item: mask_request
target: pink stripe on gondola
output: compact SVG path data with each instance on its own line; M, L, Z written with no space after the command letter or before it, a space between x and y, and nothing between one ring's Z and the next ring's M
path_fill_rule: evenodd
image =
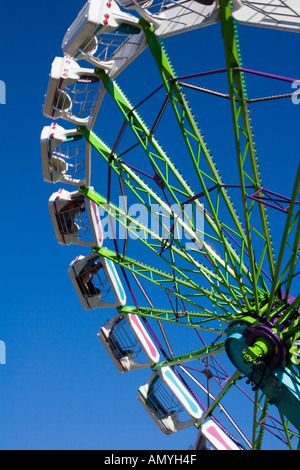
M217 440L223 445L226 450L232 450L232 449L229 444L225 441L217 430L217 429L212 426L210 426L207 430L207 432L211 434L213 438L214 437Z
M150 351L153 356L153 357L157 357L157 351L153 344L151 343L145 333L141 327L137 316L135 315L130 315L130 318L141 333L144 339L145 340Z

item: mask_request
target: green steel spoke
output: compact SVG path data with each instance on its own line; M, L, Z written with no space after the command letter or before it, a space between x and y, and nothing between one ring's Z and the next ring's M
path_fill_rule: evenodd
M153 212L151 208L152 204L154 203L163 208L165 212L169 214L169 216L174 218L174 214L168 204L161 199L150 186L143 181L128 165L118 158L116 154L112 154L112 150L93 132L89 131L84 127L80 127L79 130L87 139L104 159L109 162L112 168L124 182L131 191L146 208L152 216ZM181 217L177 217L176 220L177 224L180 225L185 232L200 245L203 243L202 236L203 238L203 233L198 233L196 229L183 221ZM145 199L144 200L146 194L149 200L149 204L146 204ZM199 208L202 214L202 207ZM143 194L142 195L138 193L139 191ZM137 186L133 186L132 182ZM127 179L123 176L126 175Z
M277 292L282 281L282 278L285 272L285 268L281 276L280 275L282 263L287 245L287 240L291 230L293 217L296 207L296 200L299 194L300 182L300 166L299 166L292 195L290 207L288 213L279 253L275 272L274 274L272 288L270 292L268 309L266 313L267 316L270 315L271 310L274 303L274 298ZM299 208L295 217L298 219L298 225L295 238L293 249L293 254L287 266L291 265L290 266L289 277L288 276L289 285L290 287L291 277L294 272L295 265L298 255L299 251L300 231L300 223Z
M257 266L254 255L252 243L252 228L250 223L250 219L253 203L248 206L246 188L247 182L254 186L255 192L262 188L261 181L253 137L251 121L247 104L247 97L243 75L239 68L241 64L237 34L234 22L231 15L231 4L230 0L220 0L220 16L222 28L227 66L230 96L232 112L238 164L244 217L245 228L247 237L247 246L250 259L252 278L252 283L256 309L259 310L259 293L256 286L257 272ZM263 236L266 248L271 276L273 276L275 271L275 264L271 236L269 231L266 207L259 203L259 210ZM251 174L246 168L246 164L250 164Z
M254 409L253 423L252 432L252 449L254 446L254 444L256 440L256 436L258 417L257 419L259 404L259 390L257 389L255 390Z
M160 288L180 299L193 305L203 311L204 307L198 303L198 298L206 300L208 299L215 304L216 294L205 289L191 280L175 276L157 268L150 266L130 257L118 254L111 250L104 247L100 248L94 247L93 251L109 259L123 268L128 270L134 274L150 282ZM185 292L184 294L176 292L172 289L175 280L180 286L188 289L193 293ZM219 303L219 308L225 311L227 310L222 306L222 303ZM228 301L227 308L230 304Z
M235 210L224 186L221 178L208 150L189 105L182 91L164 48L156 36L152 27L145 20L141 19L140 21L146 36L147 41L160 73L171 104L178 122L197 175L207 201L212 215L208 220L221 242L230 261L230 266L235 272L236 279L239 279L239 273L236 269L234 259L238 262L239 268L241 268L241 262L236 258L236 254L230 245L225 236L218 218L218 201L215 205L211 200L203 177L204 173L200 167L200 153L203 153L205 159L208 163L213 176L209 178L216 184L219 190L218 195L222 195L232 218L244 243L247 241L242 227L235 213ZM198 145L196 155L194 152L189 137L193 139ZM249 272L244 269L244 273L249 277ZM239 283L240 288L243 292L243 285ZM188 124L189 129L185 128Z
M154 169L161 179L164 185L170 189L166 175L162 172L158 163L162 162L167 164L167 168L173 173L183 189L187 198L191 195L190 188L184 179L167 156L164 151L151 133L151 131L143 121L115 81L111 80L109 76L101 69L95 69L95 73L99 76L103 84L111 96L115 101L121 112L136 136L141 146L145 151ZM180 201L172 189L170 191L175 203L180 204Z
M295 268L297 260L299 255L300 239L300 210L299 210L297 215L298 221L298 225L296 234L293 247L292 252L293 253L288 263L287 268L289 265L289 271L285 285L285 299L287 299L290 292L293 277L295 273Z
M268 411L270 403L268 398L262 393L257 389L255 390L254 409L253 431L252 440L252 450L261 450L262 448L264 436L266 430L264 426L259 423L265 423L266 419L268 419ZM285 436L287 443L288 447L292 450L293 448L291 438L294 434L289 428L289 423L284 417L279 410L279 413L282 425L282 430ZM299 437L298 435L295 436Z
M221 403L223 398L236 383L236 381L240 378L241 374L239 371L236 371L232 377L228 378L227 382L220 392L217 397L213 397L210 393L210 398L214 399L211 404L203 414L200 420L196 423L196 427L199 429L204 421L211 415L218 406L222 412L228 418L231 423L236 429L237 431L244 440L249 448L251 448L251 444L245 435L227 412L223 405Z
M261 450L265 428L258 423L264 421L266 417L268 412L269 402L268 398L263 394L259 395L259 390L256 390L255 393L254 419L253 424L253 435L252 450ZM263 408L260 404L264 398L264 403ZM260 417L258 417L258 412L261 411Z
M231 378L228 379L226 384L222 389L217 397L215 397L213 402L202 416L198 423L197 422L197 426L199 429L201 425L207 418L207 417L211 415L215 409L220 403L223 398L233 385L234 385L241 375L240 371L236 371Z
M96 69L96 72L99 76L110 94L114 99L116 103L129 123L141 144L162 180L169 188L173 188L168 183L166 176L162 174L161 170L156 163L156 159L164 162L167 168L175 177L182 187L185 195L190 198L196 195L191 190L188 184L156 140L133 107L130 103L117 84L106 75L105 72ZM141 136L138 132L137 134L135 127L132 122L139 122L139 132L143 132L144 138L143 140ZM215 228L217 221L211 215L208 219L211 226ZM176 203L180 204L180 202L172 191L171 193ZM151 152L147 147L154 147L155 153ZM198 206L202 207L197 200L193 202ZM248 273L246 269L244 273Z
M248 447L252 447L251 446L250 442L237 424L233 419L221 402L224 396L236 382L240 378L240 373L237 371L232 377L228 379L226 386L221 390L220 394L216 397L211 394L208 389L207 389L192 375L190 373L185 367L186 366L179 365L179 368L193 380L200 389L206 393L209 398L213 401L212 405L208 408L201 419L194 425L199 429L204 421L208 417L213 413L214 409L218 407L224 416L229 420L231 424L236 430L246 443Z
M205 275L206 277L209 275L209 271L190 256L187 256L185 252L175 246L170 247L170 253L174 252L182 258L190 263L192 262L197 269L193 271L182 268L179 270L176 266L175 260L169 261L161 255L161 245L164 239L144 225L136 219L128 215L121 209L112 203L108 203L107 199L100 195L90 188L81 187L81 190L86 196L97 204L103 209L121 225L127 228L129 232L133 233L137 241L139 241L144 244L147 248L158 256L162 260L170 266L174 271L178 272L181 276L187 280L190 280L190 274L195 273ZM152 244L146 239L150 236L154 240L158 241L160 243ZM219 291L218 299L226 301L225 296ZM144 236L139 236L136 231L137 227L142 232ZM201 292L208 294L209 290L203 288ZM196 290L200 289L199 285ZM132 228L133 225L136 228ZM175 277L175 282L177 282Z
M210 333L225 334L225 330L220 327L206 326L206 324L215 321L223 323L226 329L228 324L232 321L232 315L228 314L216 314L210 311L206 308L204 308L199 312L192 311L174 312L173 310L161 309L150 307L142 307L126 306L118 309L120 312L125 314L132 313L139 316L155 320L163 321L169 323L199 329Z
M294 341L300 337L300 319L298 315L298 318L292 322L290 326L284 328L284 330L281 334L284 341L285 339L286 344L292 347ZM288 306L285 310L280 319L275 323L274 327L280 328L280 325L284 324L285 321L290 317L292 318L299 308L300 304L300 293ZM300 368L300 365L294 367Z
M300 233L300 210L299 210L294 220L298 220L297 229L293 247L290 248L292 253L283 270L280 276L280 280L282 280L287 272L288 270L286 281L284 281L285 287L285 298L287 299L290 292L293 277L294 277L297 260L299 255ZM278 281L279 285L282 284ZM288 248L288 242L286 246Z
M298 295L285 309L283 313L282 314L282 309L284 305L281 301L278 305L272 312L272 317L276 318L277 313L281 313L280 317L279 318L274 324L274 328L280 328L280 325L284 324L287 320L290 317L298 310L300 302L300 294L298 294ZM292 323L289 327L285 328L283 333L281 334L283 335L290 336L292 335L295 328L297 328L298 324L298 320L294 322L292 322ZM265 309L265 311L268 307L268 304Z
M283 427L283 428L287 442L287 444L290 450L293 450L293 448L291 440L291 436L290 436L288 428L289 422L287 422L285 418L281 412L279 412Z
M152 368L154 370L159 369L166 366L174 366L179 364L183 364L191 361L204 359L213 355L220 354L225 352L225 343L223 340L222 342L203 348L199 350L193 351L184 355L173 357L173 358L163 362L155 364Z
M148 211L153 215L151 208L151 204L145 205L144 197L138 194L132 186L131 181L138 185L155 203L162 207L166 213L173 217L171 209L144 181L139 178L131 168L119 159L115 154L113 156L111 149L94 133L80 126L78 130L85 136L98 152L106 161L111 160L117 165L110 164L114 170L121 178L124 174L128 175L128 179L123 179L124 183L126 184L139 200L143 204L147 207ZM181 226L186 233L190 234L192 239L197 239L206 246L206 250L205 255L210 257L211 261L215 267L216 273L206 267L202 264L194 260L190 253L185 251L187 260L196 266L211 284L216 281L220 284L225 286L234 300L234 304L240 309L244 307L240 300L241 296L240 291L234 288L232 284L218 267L216 260L226 268L224 261L206 244L201 240L200 235L193 231L188 224L183 221L181 217L176 217L176 223ZM178 242L173 236L172 241L178 245ZM184 248L181 245L180 249L184 252ZM246 285L243 289L247 290ZM201 252L197 250L198 255ZM219 288L214 284L216 289Z
M111 96L115 101L136 136L142 147L145 151L155 170L165 184L167 185L166 177L162 173L157 164L157 159L164 162L164 163L176 178L186 192L188 198L195 196L188 185L152 134L116 83L108 77L108 75L102 70L96 69L95 71ZM220 276L224 278L222 271L224 269L235 278L235 280L239 285L246 307L250 308L249 301L244 290L243 282L236 274L235 269L227 265L204 241L202 244L207 256L208 257ZM208 216L205 210L206 220L215 231L216 229L216 223L212 216ZM176 203L181 204L172 190L171 194ZM240 261L238 256L233 249L230 256L236 256L237 261ZM195 205L201 210L202 206L200 205L199 201L195 200ZM245 266L244 271L245 276L249 277L249 271ZM149 150L149 146L154 148L156 154ZM232 284L227 283L230 290ZM144 138L140 137L143 132Z

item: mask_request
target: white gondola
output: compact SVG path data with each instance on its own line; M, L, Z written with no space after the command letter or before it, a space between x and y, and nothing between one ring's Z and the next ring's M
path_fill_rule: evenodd
M153 2L153 0L117 0L120 5L124 8L126 9L133 10L138 6L145 8L147 8L151 6Z
M299 0L286 0L282 1L274 0L257 0L253 1L249 0L233 0L233 16L236 21L240 23L250 25L282 30L300 32L300 9Z
M69 55L78 60L83 59L97 67L106 70L110 77L116 77L128 64L144 50L146 46L146 42L144 34L141 30L137 18L130 14L122 12L117 3L113 0L109 2L101 0L89 0L79 13L76 19L68 30L63 40L62 47L64 53ZM98 105L100 106L104 93L102 93L100 97Z
M64 245L74 244L93 247L101 247L103 243L103 232L99 214L98 207L95 203L87 198L79 191L70 192L63 189L58 190L60 191L53 193L49 200L48 206L57 240L59 244Z
M64 58L56 57L52 65L51 73L43 111L45 116L54 119L62 118L78 125L88 125L93 117L101 91L103 87L99 79L94 73L94 69L84 68L80 67L71 57L65 56Z
M62 182L78 186L89 186L90 176L90 146L83 137L76 129L67 130L60 126L55 122L48 126L44 127L41 134L41 147L43 175L44 181L53 183Z
M208 442L214 449L219 450L230 450L232 451L241 450L227 434L212 420L209 420L203 424L201 428L200 435L205 438Z
M84 59L95 66L106 70L110 77L114 78L132 62L147 46L144 34L140 29L138 18L127 12L122 11L118 5L124 8L137 10L139 15L143 17L155 26L156 34L161 37L166 37L193 29L216 23L219 19L218 6L215 0L203 0L155 1L151 1L112 0L108 2L104 0L89 0L80 12L77 18L68 30L63 41L62 48L64 53L78 60Z
M139 388L138 395L138 399L148 413L163 433L169 435L192 425L201 418L203 413L200 407L186 387L170 367L163 367L153 374L145 385Z
M182 33L195 29L211 25L219 21L219 13L218 2L215 0L171 0L164 1L158 0L150 1L128 0L117 0L120 5L128 9L135 9L145 19L154 26L156 35L163 38Z
M131 314L123 315L119 314L107 321L101 328L98 337L108 353L117 369L122 373L151 366L159 361L160 356L153 342L141 320L138 316Z
M83 58L88 59L98 67L109 71L113 63L108 59L107 61L107 55L98 58L98 60L92 58L97 52L99 43L97 37L113 32L117 32L126 33L127 35L140 33L141 29L138 22L138 18L128 13L122 11L114 0L108 2L103 0L89 0L79 13L76 19L67 32L63 40L62 47L64 54L71 56L77 60Z
M100 308L117 308L126 305L126 295L114 264L112 261L94 253L87 256L78 256L70 265L68 272L81 303L84 309L88 310Z

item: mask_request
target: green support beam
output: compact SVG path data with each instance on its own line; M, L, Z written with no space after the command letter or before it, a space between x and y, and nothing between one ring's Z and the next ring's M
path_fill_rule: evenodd
M262 184L255 144L249 108L247 102L247 94L244 77L240 67L242 66L239 47L239 43L236 26L231 13L231 0L220 0L220 15L224 44L228 78L234 133L236 145L236 150L241 189L241 197L243 206L245 230L246 231L248 252L250 260L253 285L252 283L256 310L258 313L260 303L259 294L256 284L256 280L259 274L258 269L262 266L264 257L266 252L268 259L268 264L271 276L273 278L275 271L275 262L271 235L269 231L267 209L262 203L258 205L261 224L261 229L252 226L251 217L253 209L253 202L248 204L246 189L247 184L253 185L255 191L262 189ZM256 264L253 248L253 236L257 229L265 242L260 261Z

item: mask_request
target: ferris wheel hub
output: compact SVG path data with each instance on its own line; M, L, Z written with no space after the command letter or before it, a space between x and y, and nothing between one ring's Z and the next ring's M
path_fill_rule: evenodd
M284 342L280 337L276 330L266 325L258 323L250 317L245 317L245 321L235 321L230 326L227 334L226 349L230 359L241 372L248 374L248 366L254 366L262 362L268 369L273 370L281 364L283 364L287 356L287 348ZM239 343L237 350L235 346L235 340Z
M243 351L243 356L246 363L250 363L257 364L259 361L268 356L273 352L273 348L271 343L267 338L261 337L255 341L254 345L250 347Z
M248 361L255 364L262 360L272 371L277 366L283 363L287 355L286 346L275 330L266 325L256 324L257 325L252 325L247 328L244 333L248 347L243 354L244 360L250 360Z
M284 342L274 330L266 325L249 323L250 317L246 319L233 322L228 329L225 347L228 357L237 369L248 378L248 383L255 385L253 390L260 389L268 398L270 404L274 404L294 425L298 430L300 427L300 379L287 368L284 364L288 349Z

